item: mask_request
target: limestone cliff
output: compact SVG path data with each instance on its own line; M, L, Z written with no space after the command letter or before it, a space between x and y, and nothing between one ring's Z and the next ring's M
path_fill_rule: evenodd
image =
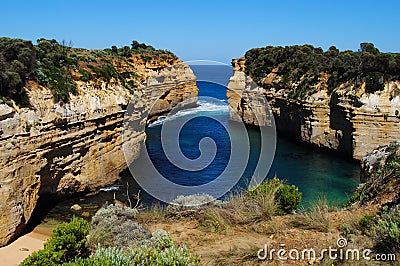
M190 98L195 101L198 91L194 74L187 65L181 63L179 59L167 56L152 60L133 55L129 64L114 58L111 62L119 73L135 72L137 88L129 91L119 80L112 78L108 81L93 78L87 81L80 79L81 74L77 71L72 71L72 76L77 86L77 93L69 95L68 103L56 103L50 89L33 81L28 81L25 87L31 106L27 108L19 108L14 102L0 103L0 246L6 244L19 234L30 218L40 196L48 194L57 195L65 195L91 190L114 183L119 177L119 173L127 167L122 148L122 124L127 106L132 97L140 97L139 91L150 91L154 99L160 97L149 115L155 116L171 109L178 103ZM141 143L145 138L145 132L137 132L124 139L133 150L134 155L138 155ZM150 77L159 81L153 84L146 80Z
M383 145L369 152L361 161L361 170L360 181L362 182L348 203L355 204L368 204L387 205L391 206L400 204L400 141L396 142L392 142L387 145Z
M254 121L252 113L247 107L246 100L260 102L267 99L275 118L277 129L281 134L287 135L292 139L318 147L336 151L348 158L360 159L370 151L378 146L398 139L400 135L400 97L398 93L400 82L396 81L385 82L383 90L372 93L366 93L365 83L356 84L349 82L340 84L332 90L328 90L326 86L327 80L327 75L321 75L313 93L303 98L294 99L288 96L289 88L284 88L273 86L284 78L276 69L257 82L259 86L256 90L255 85L250 86L251 78L245 76L245 58L233 59L234 74L229 83L227 93L229 105L236 110L244 122L251 125L258 124ZM231 91L241 89L245 97L241 97Z

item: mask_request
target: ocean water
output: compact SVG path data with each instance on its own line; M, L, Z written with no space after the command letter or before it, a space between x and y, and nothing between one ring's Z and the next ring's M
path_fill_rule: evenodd
M178 125L180 120L191 115L195 117L184 125L179 136L180 149L187 158L194 159L200 157L199 142L203 137L209 137L213 139L217 147L215 158L207 167L200 171L189 171L183 170L171 163L165 155L161 142L161 131L164 120L163 118L147 127L147 136L146 146L153 163L159 172L170 181L183 185L189 186L205 184L214 180L222 173L227 166L231 150L229 136L234 138L239 130L229 119L229 112L226 95L226 86L233 70L228 66L198 66L191 66L198 79L199 96L209 96L220 100L209 102L200 97L197 107L177 114L167 119ZM297 186L303 194L302 205L306 207L320 196L324 196L333 204L342 205L353 193L359 182L359 165L353 162L349 162L338 157L292 143L278 136L276 150L272 165L268 173L267 178L277 177ZM253 127L247 127L248 138L250 145L250 155L244 173L240 174L233 169L229 172L234 177L241 175L240 179L232 190L237 191L244 189L253 175L260 153L260 131Z
M191 66L197 77L197 83L199 90L199 99L197 107L180 111L172 116L161 118L148 126L146 130L147 136L146 145L149 156L158 172L174 183L186 186L203 185L215 181L207 192L211 194L225 184L216 180L225 169L231 156L231 139L243 137L240 127L229 120L229 112L226 96L226 86L232 73L231 67L223 65L216 66ZM303 195L301 206L307 207L321 196L325 196L331 204L343 205L352 194L359 183L359 165L336 156L298 145L278 136L274 160L266 177L271 178L275 176L297 186ZM112 203L114 198L126 202L126 191L131 195L136 194L140 191L141 204L148 205L159 202L139 186L128 170L121 173L121 179L118 183L94 193L66 200L55 205L44 204L45 208L36 213L36 222L46 218L42 224L50 223L54 221L70 219L74 213L69 210L70 206L77 203L83 207L83 211L88 211L91 215L106 202ZM164 123L178 124L189 117L194 117L183 126L179 136L179 148L183 155L192 160L198 158L201 154L199 147L200 140L206 137L212 138L216 148L215 158L204 169L197 171L189 171L181 169L169 161L164 152L161 140L161 130ZM235 167L229 170L228 176L239 180L230 192L244 190L253 174L259 158L261 137L259 129L252 127L247 127L246 132L250 146L250 153L243 172ZM155 179L152 185L153 176L145 176L152 186L163 190ZM135 167L141 167L141 157L133 163ZM202 98L209 95L215 99Z

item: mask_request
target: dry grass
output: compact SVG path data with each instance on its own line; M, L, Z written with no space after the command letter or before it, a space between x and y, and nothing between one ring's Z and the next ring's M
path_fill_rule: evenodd
M211 207L204 210L203 214L199 215L200 223L202 227L214 232L221 232L232 226L239 225L251 225L260 221L270 220L275 215L277 208L275 201L275 194L276 190L264 190L261 192L250 195L244 194L239 194L231 195L224 205L223 207Z
M270 221L264 222L256 223L251 227L253 231L262 234L274 235L285 232L287 228L287 226L278 218L280 217L273 217Z
M295 215L293 220L291 224L296 227L297 227L309 230L315 230L323 232L329 232L332 226L331 219L329 213L329 206L326 197L320 197L312 206L310 210L304 211L299 214L300 215Z
M210 265L256 265L260 262L257 256L257 253L259 249L259 247L255 246L248 246L250 247L243 248L239 248L235 247L228 251L221 252L212 256L211 257ZM209 263L206 264L209 265Z
M165 207L159 204L154 204L156 205L152 205L150 208L143 210L139 211L136 217L137 222L144 224L148 224L160 222L164 222L167 218L166 216Z
M229 229L231 224L227 221L230 221L226 218L229 217L229 216L225 209L211 208L204 213L204 214L199 217L200 223L200 227L212 232L224 232Z

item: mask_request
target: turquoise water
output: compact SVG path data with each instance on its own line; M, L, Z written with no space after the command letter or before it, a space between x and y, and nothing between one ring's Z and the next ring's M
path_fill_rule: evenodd
M225 168L230 157L230 144L229 135L236 138L237 125L229 120L229 112L226 101L226 85L232 73L231 67L226 66L192 66L194 71L198 78L199 96L211 96L219 100L210 102L200 99L197 107L177 114L168 119L170 123L177 123L186 116L197 116L182 128L179 140L180 148L185 156L191 159L197 158L200 154L198 143L203 137L209 137L213 139L217 147L217 152L214 160L208 167L200 171L183 171L167 161L161 145L161 128L164 123L160 119L147 128L147 137L146 144L151 159L159 172L166 176L169 180L182 185L196 185L208 183L216 178ZM320 196L324 195L333 204L342 205L353 193L359 182L359 165L353 162L349 162L338 157L292 143L278 136L275 156L267 178L275 176L299 187L299 190L303 193L302 206L307 207ZM69 199L55 205L44 204L45 208L37 217L38 221L46 216L45 221L70 219L75 213L69 210L70 206L76 203L80 204L84 209L80 212L86 211L93 215L96 210L106 202L112 203L114 198L126 202L126 187L129 182L129 195L137 194L140 189L140 197L143 204L151 204L158 201L142 190L128 171L124 171L121 175L121 180L116 184L92 194ZM250 157L245 170L239 181L233 189L235 191L244 189L252 176L257 163L260 150L260 133L257 128L249 127L247 131L250 144ZM238 173L233 168L230 173L235 178ZM133 163L140 167L140 159ZM197 117L200 113L205 116ZM218 182L214 189L218 189ZM150 176L145 177L151 180Z

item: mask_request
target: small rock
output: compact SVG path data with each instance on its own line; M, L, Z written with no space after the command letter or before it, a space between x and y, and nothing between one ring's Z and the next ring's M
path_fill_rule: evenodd
M14 145L13 144L9 142L10 143L8 143L5 145L6 149L10 150L13 149Z
M315 260L313 259L309 260L308 263L309 265L313 265L315 262Z
M280 244L280 247L285 247L287 245L283 244Z
M73 211L78 211L82 210L82 207L80 205L76 204L73 205L69 208Z
M18 249L21 251L29 251L29 249L27 248L23 248L25 247Z
M83 217L89 217L90 215L90 213L85 211L86 212L84 212L80 215Z
M114 202L115 205L117 206L117 205L121 207L125 207L126 205L122 202L118 200L115 199Z

